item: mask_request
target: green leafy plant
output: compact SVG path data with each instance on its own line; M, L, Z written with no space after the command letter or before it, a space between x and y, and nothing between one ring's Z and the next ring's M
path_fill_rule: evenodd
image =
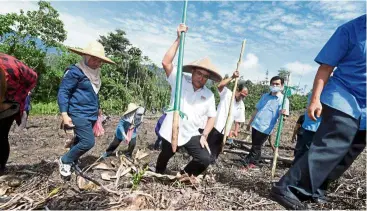
M140 169L139 167L138 172L137 172L133 174L133 178L132 185L133 183L132 190L136 190L138 187L140 183L143 176L148 169L148 166L145 166L147 167Z

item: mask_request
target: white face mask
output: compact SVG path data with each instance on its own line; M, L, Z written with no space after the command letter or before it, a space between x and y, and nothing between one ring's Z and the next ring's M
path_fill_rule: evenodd
M275 93L281 91L281 87L277 86L270 86L270 89L272 93Z
M144 110L146 110L142 107L141 107L135 112L134 119L134 125L138 125L142 123L143 119Z

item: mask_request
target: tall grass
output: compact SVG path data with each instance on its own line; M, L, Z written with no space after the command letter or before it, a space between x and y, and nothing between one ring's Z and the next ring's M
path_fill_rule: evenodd
M30 114L33 115L55 115L59 114L59 108L57 103L56 101L54 102L45 103L39 102L35 103L31 102L32 110L31 108ZM101 106L103 113L109 114L118 115L122 114L126 108L127 103L123 103L119 100L112 99L110 100L105 100L101 102Z

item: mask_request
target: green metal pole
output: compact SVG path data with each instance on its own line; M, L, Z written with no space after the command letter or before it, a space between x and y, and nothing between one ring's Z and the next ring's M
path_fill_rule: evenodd
M273 181L276 168L278 153L278 147L279 149L281 135L284 122L283 120L284 114L281 114L281 115L277 131L275 144L275 150L273 160L272 170L271 174L271 178ZM289 89L289 85L290 73L289 73L286 86L285 89L285 91L282 103L282 111L284 108L285 103L288 93Z
M173 152L176 152L177 147L178 143L179 123L180 113L181 91L182 81L182 71L184 51L185 36L185 32L181 32L178 59L177 75L176 80L175 97L173 111L172 137L171 142ZM182 19L182 23L186 25L186 19L188 0L184 0L184 5Z

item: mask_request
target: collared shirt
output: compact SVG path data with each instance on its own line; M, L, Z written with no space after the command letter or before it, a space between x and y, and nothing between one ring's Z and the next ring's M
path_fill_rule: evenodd
M270 93L266 93L261 97L259 101L256 105L257 113L251 125L254 128L260 132L267 134L270 134L275 126L279 117L281 113L283 99L284 95L282 93L278 92L276 96L274 96ZM284 109L286 110L286 115L289 115L289 101L287 97L285 101Z
M0 68L4 70L7 83L7 89L5 99L10 101L14 101L20 104L20 114L16 117L16 121L19 125L21 120L21 115L23 114L24 108L24 104L29 92L34 88L37 82L38 77L36 72L17 59L11 56L6 54L0 53Z
M181 146L185 144L190 140L192 136L200 135L198 130L202 125L204 118L212 117L216 117L215 100L214 95L208 88L204 87L195 91L192 84L192 80L191 76L183 75L182 79L181 98L180 110L188 117L180 118L179 125L178 146ZM168 112L161 126L159 133L161 137L170 142L171 142L172 132L173 112ZM171 86L171 99L175 94L177 69L175 67L167 79L167 80Z
M82 118L94 121L98 119L99 100L98 96L95 92L91 83L87 76L83 73L81 69L75 65L71 65L65 73L59 88L58 95L58 103L60 112L67 112L69 116Z
M318 128L321 122L321 117L317 118L317 120L315 121L311 120L308 116L308 113L306 108L305 115L305 120L303 124L302 123L302 127L306 130L316 132L316 131ZM310 104L310 100L311 100L312 93L310 93L308 97L307 107L307 109Z
M222 91L221 93L220 91L220 101L217 108L217 116L216 120L215 125L216 130L224 134L224 129L228 114L229 114L229 107L232 96L232 91L230 90L226 87L224 87ZM240 122L245 122L245 106L242 100L238 102L234 99L232 105L232 114L229 120L229 125L227 129L227 135L229 135L230 130L232 126L233 121Z
M363 15L339 27L325 45L315 59L316 62L320 64L325 64L337 67L325 86L321 95L321 102L331 107L347 114L356 119L361 119L363 111L365 114L366 100L366 15Z

